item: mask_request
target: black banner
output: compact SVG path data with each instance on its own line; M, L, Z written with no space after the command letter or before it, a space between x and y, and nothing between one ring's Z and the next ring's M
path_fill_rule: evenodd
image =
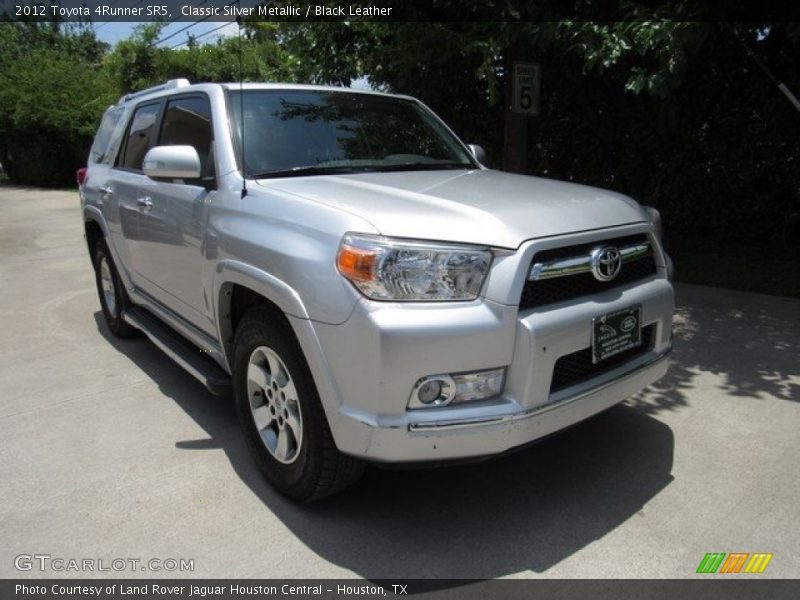
M348 580L268 580L112 580L108 579L18 580L0 580L0 599L59 600L174 600L192 598L199 600L260 600L277 598L301 600L310 599L324 600L360 598L367 600L412 596L416 599L447 600L500 599L504 600L561 599L600 600L652 599L661 600L710 600L717 598L788 600L800 597L800 580L776 580L749 578L709 578L682 580L561 580L549 579L527 580Z
M429 21L508 22L551 21L567 19L582 21L649 21L663 19L685 21L787 21L800 20L800 3L771 0L754 3L705 2L701 3L642 0L638 2L615 0L575 0L571 3L560 0L489 0L466 2L461 0L131 0L0 0L0 21L25 20L96 23L105 22L231 22L237 19L259 21Z

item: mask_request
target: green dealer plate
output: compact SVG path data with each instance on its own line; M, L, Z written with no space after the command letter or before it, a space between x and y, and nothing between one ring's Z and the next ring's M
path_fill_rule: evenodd
M592 360L596 363L627 350L641 345L641 305L637 305L596 317L592 321Z

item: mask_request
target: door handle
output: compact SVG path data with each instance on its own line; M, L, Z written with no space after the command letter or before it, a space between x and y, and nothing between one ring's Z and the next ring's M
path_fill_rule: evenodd
M107 198L108 197L112 196L114 192L112 188L108 186L105 186L98 188L99 193L100 192L102 196Z
M146 212L152 209L153 203L151 198L147 196L141 197L136 200L137 205L141 211Z

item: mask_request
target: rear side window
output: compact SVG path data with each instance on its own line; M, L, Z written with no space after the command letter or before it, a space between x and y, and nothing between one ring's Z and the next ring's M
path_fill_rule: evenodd
M151 146L155 136L156 126L160 108L160 103L138 106L132 118L120 166L135 170L141 170L144 157L147 151Z
M214 174L212 149L213 136L210 101L204 96L174 98L168 102L163 121L159 145L189 145L195 148L200 158L203 176L210 176Z
M102 120L95 137L90 152L88 162L92 164L103 163L108 165L112 161L111 148L112 136L117 126L124 111L123 107L119 107L115 106L108 109L103 116Z

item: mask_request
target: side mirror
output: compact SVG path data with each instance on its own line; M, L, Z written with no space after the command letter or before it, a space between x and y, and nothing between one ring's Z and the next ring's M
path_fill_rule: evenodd
M143 172L152 179L199 179L201 175L201 164L199 156L195 148L188 145L173 145L169 146L157 146L150 149L146 154L143 161Z
M480 164L485 165L487 161L487 156L485 150L480 145L472 144L468 144L468 147L474 157Z

